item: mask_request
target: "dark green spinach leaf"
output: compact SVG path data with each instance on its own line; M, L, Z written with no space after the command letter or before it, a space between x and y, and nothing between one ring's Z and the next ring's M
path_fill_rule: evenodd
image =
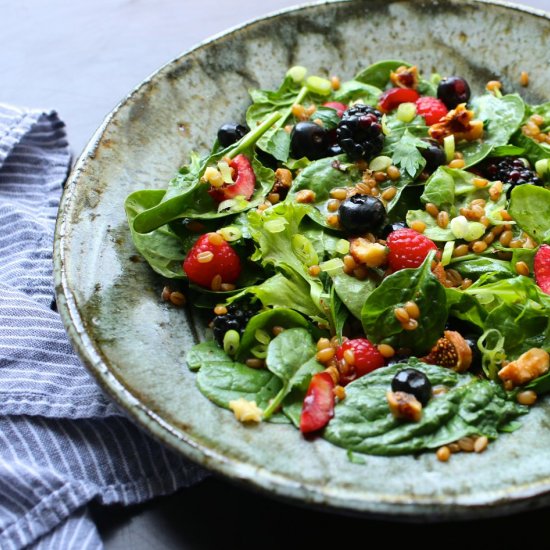
M367 298L363 306L361 315L363 327L368 338L377 343L382 342L390 343L394 348L409 348L413 354L422 354L427 352L443 332L448 313L446 303L445 289L431 271L431 264L434 254L430 253L420 267L416 269L405 269L398 271L387 277L381 283ZM408 301L414 301L420 309L419 325L416 330L409 331L405 330L395 316L395 309L404 305Z
M165 194L165 190L144 190L134 192L127 197L125 203L125 209L133 241L136 248L154 270L161 275L168 278L186 278L181 265L186 255L181 240L169 227L162 227L145 234L140 234L134 230L133 223L136 217L142 212L159 204Z
M526 408L509 399L499 385L486 380L481 380L469 374L459 374L439 366L423 364L412 358L409 362L379 369L349 384L346 388L346 399L336 405L334 417L324 432L324 437L334 444L359 453L391 456L437 448L466 436L480 434L495 439L502 428L509 425L510 421L527 412ZM448 387L448 391L431 399L422 412L422 417L419 422L409 423L397 420L390 413L385 393L391 390L391 381L397 372L409 366L422 371L434 386L441 385Z

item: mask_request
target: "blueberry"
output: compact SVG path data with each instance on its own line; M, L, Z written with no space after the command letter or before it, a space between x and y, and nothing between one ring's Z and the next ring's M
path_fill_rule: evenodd
M345 200L341 203L338 212L341 226L349 233L354 234L366 233L367 232L379 233L387 223L387 217L386 210L382 202L377 198L367 195L356 194Z
M459 104L468 102L470 98L471 94L470 88L467 82L464 78L456 76L451 76L440 81L437 90L437 97L450 109L454 109Z
M325 129L319 125L313 122L306 121L297 123L294 127L291 134L291 143L290 148L292 157L296 159L305 157L311 160L316 160L327 156L330 143L329 135Z
M219 127L217 135L218 141L220 145L224 148L229 146L241 139L249 130L247 126L234 122L228 122Z
M424 373L416 369L408 368L398 372L394 377L391 384L392 391L396 392L399 391L408 393L414 395L419 402L425 406L428 402L432 394L432 386L429 380Z
M257 147L256 147L255 151L258 159L263 165L275 171L278 167L277 159L271 154L264 151Z
M389 224L382 228L381 237L385 239L391 233L400 229L403 229L408 227L405 222L399 221L398 222L394 222Z
M438 167L447 163L446 154L439 146L435 140L429 140L425 140L428 144L427 148L420 149L420 153L426 161L426 165L425 170L430 173L433 173Z
M478 336L471 334L464 334L463 337L472 350L472 356L471 369L481 367L481 353L479 349L477 344Z

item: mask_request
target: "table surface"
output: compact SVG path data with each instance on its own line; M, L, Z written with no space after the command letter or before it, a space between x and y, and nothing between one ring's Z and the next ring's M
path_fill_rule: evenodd
M84 0L78 1L0 0L3 26L0 38L0 101L36 107L55 108L66 122L74 154L78 154L107 113L138 83L161 65L209 36L247 20L296 4L296 0L234 0L227 2L212 0ZM398 535L429 546L466 535L460 525L447 523L429 526L423 525L390 524L380 521L345 517L303 509L238 488L221 479L211 478L197 486L134 508L93 509L107 550L175 549L246 548L252 547L275 548L319 545L323 548L358 540L368 544L373 540L383 540L389 529L405 527ZM547 509L506 518L478 522L474 547L510 547L518 524L525 535L541 533L540 527L549 513ZM519 3L550 11L550 0L525 0Z

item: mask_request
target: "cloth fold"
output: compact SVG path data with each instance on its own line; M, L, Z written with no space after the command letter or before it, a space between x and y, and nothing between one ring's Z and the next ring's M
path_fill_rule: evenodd
M166 494L198 481L206 475L204 470L169 451L143 433L103 393L73 352L53 301L52 262L53 233L61 191L71 161L64 125L55 112L22 109L0 104L0 226L4 228L0 238L0 548L12 550L30 546L41 549L102 548L102 543L86 506L93 499L102 504L135 504L158 495Z

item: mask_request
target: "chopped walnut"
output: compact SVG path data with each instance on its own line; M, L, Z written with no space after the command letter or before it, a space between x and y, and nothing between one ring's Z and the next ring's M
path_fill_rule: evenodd
M419 79L418 74L418 70L416 66L409 67L401 66L394 71L391 71L390 76L390 80L396 87L416 89L418 85Z
M386 396L390 410L394 417L398 419L415 422L420 421L422 414L422 404L418 401L414 395L402 391L393 392L387 391Z
M262 410L257 405L255 401L248 401L244 398L240 398L229 402L229 407L234 413L237 420L243 423L259 423L262 419Z
M350 247L350 252L356 262L363 264L371 268L379 267L385 263L388 252L386 247L378 243L374 243L365 238L360 237L351 240Z
M550 367L550 356L546 351L540 348L532 348L519 356L516 360L509 363L498 372L498 376L505 382L511 383L514 386L522 385L546 373Z
M463 140L472 141L479 139L483 136L483 121L479 120L473 120L474 112L466 108L466 103L458 105L455 109L451 110L441 121L433 125L429 129L430 137L442 143L444 138L451 135L455 135L455 141L458 142Z
M275 193L279 194L281 201L285 198L292 184L293 180L292 174L289 169L282 168L278 168L275 172L275 182L271 191L271 193Z

